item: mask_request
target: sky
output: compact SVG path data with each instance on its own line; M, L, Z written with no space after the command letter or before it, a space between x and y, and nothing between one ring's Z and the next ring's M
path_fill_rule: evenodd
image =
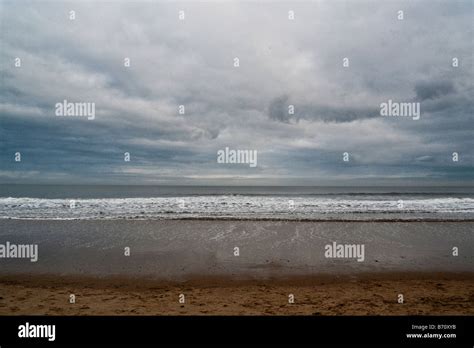
M473 97L474 57L473 31L474 1L305 1L293 2L215 1L209 2L87 1L81 2L0 0L1 39L0 54L0 183L101 184L242 185L472 185L474 181ZM389 100L402 103L420 103L420 119L381 116L380 105ZM95 117L57 117L55 105L64 101L95 103ZM258 166L217 162L217 151L228 149L257 151ZM185 114L179 114L179 105L185 105ZM288 105L294 105L294 114L288 114ZM130 162L124 161L124 152L130 153ZM288 18L288 11L294 11L294 21ZM130 67L124 66L124 58L130 58ZM21 67L15 66L16 58L21 58ZM16 152L21 153L21 161L15 161ZM453 58L458 58L458 66L453 68ZM458 153L458 162L453 161L453 152ZM70 20L71 10L75 12L75 19ZM179 19L180 11L184 11L184 20ZM348 161L342 160L347 151Z

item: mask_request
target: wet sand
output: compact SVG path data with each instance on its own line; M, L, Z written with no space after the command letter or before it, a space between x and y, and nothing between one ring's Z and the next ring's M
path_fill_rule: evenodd
M183 281L196 274L203 276L231 276L237 279L259 279L328 274L346 274L400 272L466 272L474 270L474 222L339 222L221 221L149 220L0 220L0 243L38 244L38 262L21 259L0 259L0 275L25 273L94 276L136 276ZM334 242L341 244L363 244L365 253L363 263L352 258L325 258L325 247ZM453 247L458 247L458 256L453 256ZM130 248L130 256L125 256L125 248Z

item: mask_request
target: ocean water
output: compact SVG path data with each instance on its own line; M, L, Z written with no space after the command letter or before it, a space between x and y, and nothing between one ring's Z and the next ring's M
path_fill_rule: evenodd
M16 185L0 185L0 219L65 219L206 219L273 220L464 220L474 220L474 187L279 187L230 187L180 186L104 186L92 185L88 186Z

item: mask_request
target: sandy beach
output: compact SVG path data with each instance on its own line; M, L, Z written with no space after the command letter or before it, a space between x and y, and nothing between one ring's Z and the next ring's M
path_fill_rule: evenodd
M236 281L231 279L202 277L180 283L124 278L103 279L79 277L31 276L0 277L0 315L474 315L474 274L433 274L367 274L354 278L343 277L339 279L327 277L297 278L281 280L251 281ZM69 294L74 294L77 300L74 304L69 303ZM400 304L397 300L398 294L404 294L404 303ZM179 294L185 294L185 304L179 302ZM294 295L294 303L288 303L290 293Z
M26 259L3 259L0 271L0 315L305 315L449 315L474 314L474 288L472 222L330 222L145 220L141 221L119 220L88 221L80 220L0 220L0 237L1 243L38 243L38 259L36 263ZM325 257L325 246L335 241L342 243L362 243L365 251L363 262L352 259L329 259ZM451 254L453 245L459 247L459 255L455 257ZM76 295L76 303L69 303L70 294ZM179 301L180 293L185 295L185 304ZM403 294L403 303L398 303L398 294ZM127 246L130 250L129 257L123 253ZM289 303L290 295L294 295L294 303ZM239 254L234 253L237 245Z

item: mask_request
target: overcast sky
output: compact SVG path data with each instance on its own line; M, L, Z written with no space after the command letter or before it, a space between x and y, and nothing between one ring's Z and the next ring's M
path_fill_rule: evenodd
M473 0L461 1L329 1L289 3L281 2L199 2L194 4L165 2L42 2L0 1L1 30L0 143L0 183L204 184L356 185L474 184L473 99ZM72 102L95 102L95 119L55 116L55 104L65 99ZM217 151L226 147L258 151L258 166L217 163ZM397 102L420 102L421 118L380 116L380 104L390 99ZM452 162L452 152L459 152L459 162ZM287 114L290 103L295 106L295 115ZM69 10L76 11L76 20L69 20ZM185 105L185 115L178 114L178 105ZM459 58L459 68L452 67L453 57ZM179 10L185 10L185 20L178 20ZM288 20L288 10L294 10L295 20ZM124 57L130 57L131 67L124 67ZM124 152L130 152L131 162L124 162ZM21 67L15 67L15 57L21 57ZM21 162L15 162L15 152L21 152ZM343 152L349 152L349 162L343 162ZM404 10L404 20L397 19L399 10ZM240 67L234 67L234 57L239 57ZM344 57L349 58L349 67L343 67Z

